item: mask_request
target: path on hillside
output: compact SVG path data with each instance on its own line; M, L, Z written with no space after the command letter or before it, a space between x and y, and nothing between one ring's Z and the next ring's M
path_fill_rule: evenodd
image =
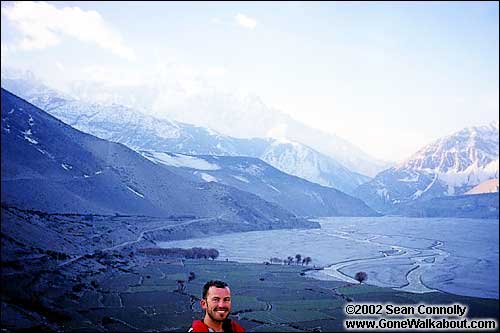
M119 244L109 247L102 249L96 251L111 251L123 247L139 242L143 239L145 234L156 231L161 230L176 228L182 226L189 225L197 222L215 219L217 219L213 217L208 218L203 218L191 220L177 224L172 224L144 230L139 233L137 239L123 242ZM65 266L82 258L88 254L82 254L65 261L57 265L60 267Z

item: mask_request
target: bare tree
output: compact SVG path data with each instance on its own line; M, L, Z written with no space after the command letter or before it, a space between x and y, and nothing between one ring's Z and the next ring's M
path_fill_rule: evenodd
M360 284L367 279L368 276L366 272L364 272L360 271L362 272L357 272L354 277L357 281L359 281Z
M272 257L271 259L270 257L270 262L273 263L282 263L282 260L276 257Z
M218 258L219 254L218 250L214 249L209 249L208 252L208 257L212 259L212 260L216 260L214 259Z
M181 292L183 292L184 291L186 287L185 286L185 280L177 280L178 287L178 291Z

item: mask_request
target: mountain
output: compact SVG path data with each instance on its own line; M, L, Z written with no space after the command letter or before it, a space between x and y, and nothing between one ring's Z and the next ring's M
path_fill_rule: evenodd
M258 95L239 96L214 92L188 96L174 106L167 108L166 115L172 119L211 128L224 134L239 138L279 136L308 146L321 153L334 159L350 170L371 177L387 167L389 163L375 159L350 142L336 135L312 128L294 119L288 115L265 104ZM248 124L260 124L257 126L248 126Z
M499 192L499 180L498 178L496 179L491 179L483 182L473 188L465 193L466 194L475 194L488 193L492 193Z
M1 109L2 120L1 139L2 150L1 171L1 190L2 204L16 207L53 213L144 215L156 217L179 216L212 217L232 226L234 231L295 227L311 227L311 223L300 219L275 204L263 200L255 195L222 184L192 182L146 159L136 152L121 144L109 142L78 131L2 88Z
M484 193L472 195L465 195L441 197L434 198L427 200L410 202L399 206L395 206L394 210L389 213L394 214L412 217L447 217L468 218L499 219L499 197L498 193Z
M462 195L477 185L489 179L498 178L499 170L499 134L498 123L493 123L487 126L474 127L466 128L451 135L441 138L422 148L408 159L391 168L380 173L371 181L358 187L355 192L357 196L379 211L389 211L395 207L392 206L414 201L446 196Z
M299 142L336 160L348 169L367 176L372 177L382 170L388 167L388 162L377 160L356 146L339 136L312 128L294 119L288 115L265 104L261 98L254 94L240 96L232 93L223 93L211 86L209 82L196 81L186 87L182 82L175 82L174 78L157 77L150 80L146 83L119 85L94 81L77 81L69 85L68 92L77 99L94 102L98 104L111 104L116 103L151 114L162 114L162 118L167 118L212 129L228 136L240 138L267 137L283 137L293 141ZM257 126L248 126L248 124L260 124Z
M350 194L356 187L370 179L370 178L349 170L334 159L324 155L305 145L299 143L272 139L244 139L225 136L210 129L163 119L157 119L130 108L117 104L106 105L81 101L71 98L49 88L29 75L27 78L17 78L2 77L2 86L12 90L14 94L18 95L66 123L84 132L89 133L105 140L122 143L135 150L147 150L166 151L197 155L214 155L247 156L260 158L283 171L322 185L336 188Z
M299 216L373 216L378 215L361 201L335 189L309 182L301 178L289 175L256 158L224 156L194 156L164 152L142 151L142 155L158 165L162 165L170 171L193 181L225 184L259 196L267 201L272 202Z
M334 159L322 154L307 146L296 142L282 139L280 140L273 140L259 156L264 161L282 171L305 179L318 184L338 189L346 193L350 194L360 185L369 181L371 178L349 170Z

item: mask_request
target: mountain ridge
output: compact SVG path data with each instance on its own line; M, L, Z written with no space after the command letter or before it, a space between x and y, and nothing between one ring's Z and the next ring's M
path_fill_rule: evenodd
M239 231L287 227L310 227L316 225L295 216L275 204L267 202L253 194L216 183L195 183L156 165L122 144L109 142L77 130L12 94L2 88L2 204L54 213L81 213L145 215L156 217L176 215L188 215L196 217L209 217L225 221Z
M333 159L311 148L299 143L291 147L279 140L268 138L243 139L228 137L210 129L163 119L156 119L124 106L116 104L104 105L79 101L74 99L70 99L42 84L26 80L2 78L2 85L15 87L20 95L65 122L83 131L107 140L122 143L136 150L142 149L174 152L197 155L204 154L216 155L247 156L260 158L281 170L319 184L339 189L350 194L358 186L371 178L351 171ZM308 165L307 170L303 165ZM282 151L282 155L277 154Z
M356 195L368 203L371 207L381 211L391 210L393 206L412 201L464 194L475 186L489 179L498 178L499 168L499 154L498 125L492 124L485 126L469 127L438 139L424 146L408 158L395 166L380 173L371 181L361 185L355 190Z

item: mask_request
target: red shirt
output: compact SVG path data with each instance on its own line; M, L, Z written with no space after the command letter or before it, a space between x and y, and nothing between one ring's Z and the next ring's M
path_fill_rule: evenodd
M190 329L189 332L215 332L207 326L203 321L199 320L194 320ZM245 329L235 321L234 320L230 320L230 321L232 332L245 332Z

